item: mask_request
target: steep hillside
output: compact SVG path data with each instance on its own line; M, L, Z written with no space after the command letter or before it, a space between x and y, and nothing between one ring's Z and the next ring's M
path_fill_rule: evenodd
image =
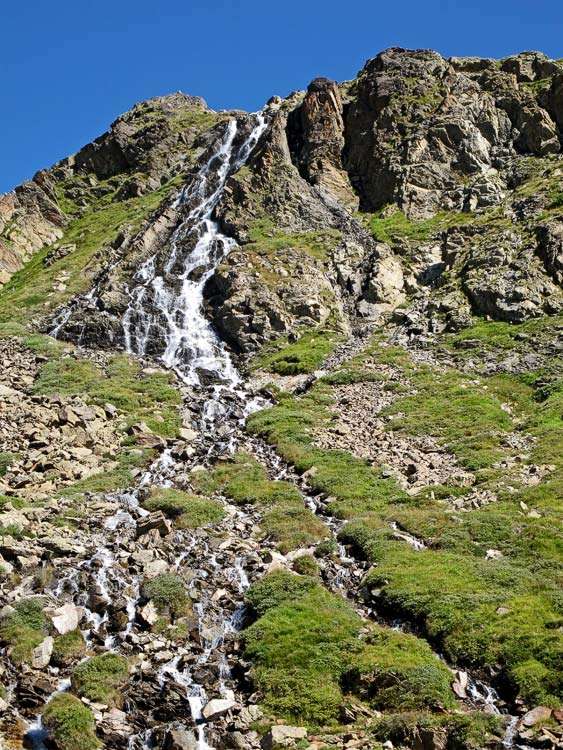
M559 747L563 737L561 580L563 243L563 63L530 51L504 59L445 58L428 50L389 49L370 59L352 82L316 78L305 91L271 99L260 113L214 112L199 98L178 93L137 104L98 139L0 199L0 606L0 746L59 750L257 748L402 748L444 750Z

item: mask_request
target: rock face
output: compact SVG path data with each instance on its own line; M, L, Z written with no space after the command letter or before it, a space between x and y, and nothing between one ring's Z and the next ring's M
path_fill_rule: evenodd
M527 78L514 74L513 69L527 68L534 81L557 73L557 66L541 56L508 58L499 69L495 61L458 58L447 60L434 52L390 49L367 63L355 82L356 94L349 106L346 118L346 131L348 135L346 167L364 209L372 210L394 202L412 218L428 217L440 210L472 209L498 204L506 192L509 157L515 153L543 156L561 151L554 106L543 106L526 86ZM539 74L533 74L531 60L536 61Z
M205 288L208 313L222 337L238 352L247 355L276 339L310 329L348 331L353 320L375 321L399 306L408 310L403 319L413 327L459 329L474 314L515 322L561 310L561 218L559 213L562 67L539 53L522 53L499 62L475 58L444 58L432 51L392 48L368 61L355 80L342 84L317 77L305 92L272 101L267 109L268 127L245 169L232 175L215 212L222 230L239 244L221 263ZM114 201L147 195L167 179L184 169L186 185L211 155L226 126L199 98L177 94L144 102L118 119L105 135L3 199L6 274L22 264L14 232L20 221L30 232L35 225L19 204L24 199L50 228L27 252L58 238L66 227L68 202L86 211L113 180ZM191 208L171 198L165 199L149 222L136 232L121 232L90 266L100 263L95 294L75 298L58 335L108 348L124 344L122 321L139 268L156 253L160 277L171 284L194 248L194 239L174 234ZM152 326L146 349L152 355L163 351L165 322L152 302L154 292L148 283L145 299ZM54 270L60 262L67 268L81 248L62 239L43 260ZM374 221L393 227L398 216L403 223L394 234L374 231ZM165 262L171 242L176 243L177 264L168 269ZM73 281L67 270L54 284L62 293ZM242 135L250 122L239 116Z
M288 120L288 127L290 142L299 171L311 184L316 185L325 190L340 203L350 210L355 210L358 206L358 197L354 194L342 162L342 154L345 144L343 108L340 92L336 83L325 78L317 78L310 84L300 107L293 111Z

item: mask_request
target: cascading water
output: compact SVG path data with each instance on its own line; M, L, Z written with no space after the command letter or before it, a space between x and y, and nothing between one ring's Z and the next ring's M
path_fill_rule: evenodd
M165 365L176 370L185 382L191 385L199 385L201 371L211 372L217 380L233 387L241 381L227 351L203 313L203 289L219 262L235 245L235 241L220 232L218 224L211 217L223 193L228 177L244 165L267 125L265 116L258 112L253 129L236 153L234 146L239 127L236 119L229 121L219 148L201 169L191 184L179 194L176 204L191 207L186 217L174 232L170 245L170 253L160 272L156 254L146 261L136 275L137 286L130 293L131 300L123 320L124 339L127 352L144 355L154 329L158 328L164 335L164 348L159 357ZM181 262L181 246L190 244L194 246Z

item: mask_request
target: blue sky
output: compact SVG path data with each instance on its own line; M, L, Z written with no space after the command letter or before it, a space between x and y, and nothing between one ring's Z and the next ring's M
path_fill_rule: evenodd
M283 95L305 86L314 77L321 74L340 80L353 77L367 59L388 46L430 47L446 55L477 55L499 57L526 49L540 49L553 57L563 57L563 0L339 0L285 0L276 3L265 0L214 1L168 0L22 0L5 4L0 14L0 68L2 72L2 116L0 120L0 192L6 191L44 167L73 152L105 130L112 120L139 100L179 90L204 96L212 108L256 109L273 94Z

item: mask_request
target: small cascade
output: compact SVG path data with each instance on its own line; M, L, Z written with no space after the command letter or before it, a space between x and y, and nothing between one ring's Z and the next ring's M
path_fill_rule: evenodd
M391 527L394 532L394 536L399 539L404 541L411 546L414 550L419 551L426 549L425 543L421 540L401 529L396 522L392 522Z

